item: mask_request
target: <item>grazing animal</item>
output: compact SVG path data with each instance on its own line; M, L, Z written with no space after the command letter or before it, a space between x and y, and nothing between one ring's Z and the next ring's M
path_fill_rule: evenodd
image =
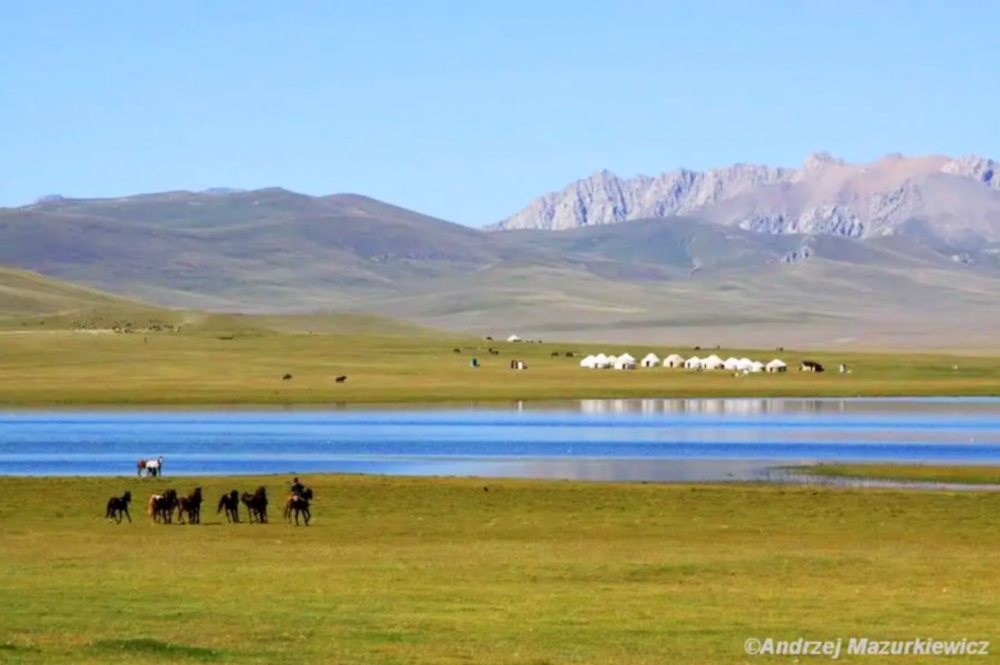
M144 469L148 477L156 477L162 475L163 456L159 456L156 460L139 460L137 463L137 475L141 476Z
M565 357L570 358L574 357L574 356L573 352L567 352L563 355L565 355Z
M335 383L342 383L346 382L347 378L347 376L346 375L343 375L336 377L335 381L337 382Z
M305 526L308 526L311 518L310 503L314 496L311 488L304 488L299 494L293 493L289 495L286 501L284 512L284 516L289 523L294 512L295 523L297 527L299 524L299 515L303 515Z
M293 374L287 373L282 377L282 380L286 380L284 381L290 380L293 378L292 375Z
M550 353L551 357L557 357L560 355L558 351L554 351Z
M453 351L453 353L457 354L461 353L460 349L458 348L454 348Z
M808 360L804 360L800 367L800 371L815 372L823 372L824 370L823 366L819 363L814 361Z
M222 496L219 501L217 510L217 514L225 508L226 514L227 522L235 523L239 523L239 507L240 499L238 491L234 489L228 494Z
M185 523L183 517L186 513L189 524L200 524L200 511L203 500L201 487L196 487L192 494L186 497L180 497L178 504L178 517L180 523Z
M131 495L130 491L126 491L121 497L113 497L108 500L106 510L106 519L110 520L115 519L116 523L120 523L123 515L131 522L132 521L128 510L128 506L131 501Z
M499 351L493 348L489 348L488 350L491 355L499 355Z

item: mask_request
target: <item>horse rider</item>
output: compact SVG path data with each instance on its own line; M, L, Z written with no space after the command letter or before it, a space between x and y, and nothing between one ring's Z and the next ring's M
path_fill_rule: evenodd
M297 477L293 479L293 483L291 486L291 494L297 498L301 498L305 489L304 485L300 483L299 478Z

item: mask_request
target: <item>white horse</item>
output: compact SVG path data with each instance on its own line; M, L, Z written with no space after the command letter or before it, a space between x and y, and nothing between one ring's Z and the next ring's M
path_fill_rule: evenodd
M147 476L155 477L161 475L162 472L163 456L159 456L156 460L140 460L138 464L140 475L143 469L147 471Z

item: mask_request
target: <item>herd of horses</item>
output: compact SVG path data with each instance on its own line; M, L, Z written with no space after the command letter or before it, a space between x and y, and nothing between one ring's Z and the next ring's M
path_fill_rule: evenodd
M178 524L201 524L202 487L196 487L189 496L179 496L176 490L170 489L150 496L147 502L147 514L154 523L173 524L175 511ZM263 524L268 522L268 499L266 489L261 485L255 492L239 494L235 489L221 497L217 505L217 514L224 512L228 523L240 523L240 503L245 506L249 522ZM307 527L311 519L310 503L314 496L311 488L305 488L302 492L289 495L286 500L283 515L289 523L293 517L297 527L301 516ZM123 518L131 522L129 508L132 498L129 490L120 497L110 497L106 507L106 519L121 523Z

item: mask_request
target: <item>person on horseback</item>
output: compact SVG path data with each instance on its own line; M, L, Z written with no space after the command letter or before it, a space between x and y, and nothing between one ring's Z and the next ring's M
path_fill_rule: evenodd
M304 485L300 483L299 478L295 477L291 486L291 494L297 498L302 498L303 493L305 489Z

